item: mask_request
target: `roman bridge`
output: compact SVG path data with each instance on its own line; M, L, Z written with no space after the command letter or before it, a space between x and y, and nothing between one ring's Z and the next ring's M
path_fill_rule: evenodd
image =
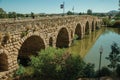
M58 16L54 17L48 17L37 19L22 20L8 21L10 20L0 22L0 74L1 72L0 80L3 78L2 75L7 76L13 73L18 67L18 61L16 60L23 58L27 58L31 55L37 55L37 52L50 46L55 47L61 48L65 47L69 47L71 44L76 34L78 37L78 39L80 39L84 38L85 35L87 35L91 34L91 32L96 30L96 29L100 28L101 24L102 24L102 20L97 17L93 16L84 15L82 16L66 16L62 17Z

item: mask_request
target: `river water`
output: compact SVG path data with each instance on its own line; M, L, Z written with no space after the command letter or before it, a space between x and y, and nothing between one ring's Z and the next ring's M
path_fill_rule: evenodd
M83 59L86 63L91 63L95 64L95 70L99 69L98 68L100 55L100 49L102 46L103 50L102 55L101 66L107 66L109 63L109 61L104 58L107 57L111 51L111 46L115 41L120 47L120 27L119 29L117 28L104 28L106 27L102 28L93 32L90 34L85 36L84 39L78 40L73 43L71 47L67 48L69 49L67 50L74 54L79 54Z

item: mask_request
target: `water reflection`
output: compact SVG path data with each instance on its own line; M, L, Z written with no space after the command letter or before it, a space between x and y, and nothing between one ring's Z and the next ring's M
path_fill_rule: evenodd
M102 46L104 50L103 49L102 60L102 65L100 66L107 66L108 63L109 65L109 61L106 60L105 57L108 56L111 51L111 48L110 47L113 42L117 42L119 46L120 44L120 29L116 28L103 28L99 30L91 33L90 35L86 35L84 39L78 41L77 40L75 44L68 49L68 51L72 52L70 53L79 54L87 63L91 62L89 63L94 63L96 68L97 69L98 69L99 57L100 53L99 55L99 49L101 46L102 44Z
M95 31L88 35L85 35L84 39L77 41L75 41L75 42L72 46L68 48L68 51L72 52L70 53L79 54L83 59L85 56L94 44L99 37L104 31L105 30L103 27L102 29Z

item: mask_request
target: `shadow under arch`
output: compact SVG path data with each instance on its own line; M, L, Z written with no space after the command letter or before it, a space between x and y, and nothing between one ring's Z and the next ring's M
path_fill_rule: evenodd
M76 39L81 39L82 31L81 25L79 24L78 23L75 29L75 34L79 37Z
M95 29L97 29L98 25L97 20L95 23Z
M69 34L66 28L62 28L59 30L59 34L58 32L56 43L56 47L60 48L64 48L69 47Z
M53 39L54 38L50 37L49 42L49 46L52 47L53 47Z
M8 58L6 54L5 53L1 53L0 56L0 72L3 72L8 70Z
M92 21L92 31L96 30L95 29L94 21Z
M89 34L89 22L87 20L85 27L85 34Z
M19 63L23 65L24 66L28 66L28 62L30 61L30 56L33 56L31 55L36 56L37 56L39 51L42 49L45 49L45 44L43 40L40 36L33 35L33 36L28 37L23 43L19 51L18 57Z

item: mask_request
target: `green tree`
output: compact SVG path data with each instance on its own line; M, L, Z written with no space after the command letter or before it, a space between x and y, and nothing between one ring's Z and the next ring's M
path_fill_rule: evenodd
M64 49L46 48L48 49L43 50L40 52L39 52L38 56L34 57L36 56L32 56L31 59L31 63L30 63L31 65L34 69L34 76L38 78L38 79L47 80L75 80L79 77L80 77L83 72L82 71L83 68L85 64L80 57L80 56L73 55L67 52L66 53Z
M114 19L116 20L120 20L120 12L119 12L115 15Z
M16 18L17 17L17 13L16 12L12 12L13 18Z
M73 12L69 11L68 10L67 15L73 15Z
M31 13L31 16L34 20L35 16L35 15L32 11Z
M23 76L25 72L25 68L21 65L19 65L19 67L15 73L14 76Z
M29 14L26 14L25 17L29 17Z
M120 65L117 65L116 72L118 77L120 77Z
M9 12L8 15L9 18L16 18L17 17L17 13L15 12Z
M112 26L112 25L109 18L103 18L103 20L102 20L104 24L104 25L108 26Z
M94 64L89 63L87 64L86 64L83 70L84 74L84 77L90 78L95 76L95 73L94 66L95 68Z
M102 67L102 69L100 69L100 74L98 69L96 72L96 77L102 77L107 76L111 76L112 73L110 69L106 67Z
M82 15L81 11L79 14L80 15Z
M1 8L0 9L0 18L6 18L7 17L7 13Z
M113 69L113 72L116 68L118 64L119 66L120 62L120 48L117 43L113 43L111 46L111 50L112 50L109 55L109 56L105 58L110 61L110 64L107 66L112 69Z
M25 15L23 14L17 13L17 17L25 17Z
M92 10L90 9L88 9L87 12L88 15L92 15Z

